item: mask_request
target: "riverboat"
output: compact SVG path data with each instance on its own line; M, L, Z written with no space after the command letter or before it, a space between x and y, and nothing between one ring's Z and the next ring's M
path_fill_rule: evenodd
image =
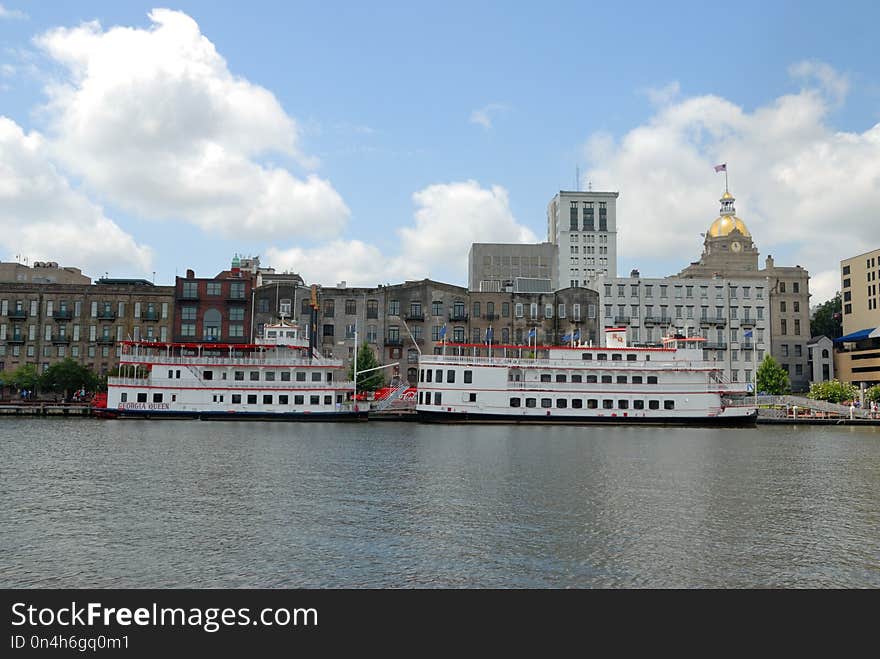
M419 359L417 413L418 420L438 422L515 423L707 425L754 425L758 414L744 383L726 382L719 364L704 359L702 337L671 336L664 339L659 347L628 347L625 328L606 329L606 347L458 344L443 347L442 354L422 355Z
M367 409L354 401L354 383L348 380L342 361L322 357L295 323L283 322L265 326L262 337L254 344L170 343L143 341L121 341L120 376L108 378L107 405L98 415L106 417L174 418L239 420L351 421L367 419Z

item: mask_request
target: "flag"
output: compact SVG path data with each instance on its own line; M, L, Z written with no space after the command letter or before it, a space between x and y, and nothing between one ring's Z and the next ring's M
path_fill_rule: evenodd
M446 324L440 328L439 337L441 340L445 339L447 328Z
M486 343L491 343L493 336L493 331L491 326L487 329L486 334L486 340L485 338Z
M579 329L576 329L574 332L573 336L573 340L578 341L580 338L580 333Z
M717 165L713 167L716 173L724 171L725 172L727 171L726 164L727 163L725 163Z
M571 339L571 334L566 334L561 337L561 341L564 343L568 343Z
M743 335L745 339L746 338L752 338L753 334L753 330L746 330Z
M528 338L533 338L537 336L537 332L536 328L533 328L529 330L528 334Z

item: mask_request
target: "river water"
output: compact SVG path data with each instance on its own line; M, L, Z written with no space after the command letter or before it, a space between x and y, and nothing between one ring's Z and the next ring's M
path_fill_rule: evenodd
M740 587L880 587L880 428L780 426L739 429L588 427L442 426L407 423L329 424L0 418L0 586L7 587Z

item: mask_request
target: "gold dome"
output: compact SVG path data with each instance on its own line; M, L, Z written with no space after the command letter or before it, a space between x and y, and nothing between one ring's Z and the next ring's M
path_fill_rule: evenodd
M727 236L735 229L745 236L750 237L750 234L744 222L736 216L730 215L722 215L715 220L710 227L707 235L714 238Z
M733 195L728 191L724 191L726 192L722 195L721 200L730 199L734 199Z

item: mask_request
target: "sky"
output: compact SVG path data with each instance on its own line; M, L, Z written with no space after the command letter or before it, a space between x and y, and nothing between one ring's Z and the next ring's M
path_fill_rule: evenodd
M535 242L547 239L546 206L559 189L618 190L618 274L672 275L700 256L703 233L717 216L725 180L712 167L726 161L737 210L761 251L781 265L801 265L811 272L812 305L825 301L839 289L839 260L880 247L880 64L876 35L880 4L844 1L832 11L818 2L526 3L494 2L179 2L169 7L127 0L62 2L3 0L0 6L0 260L56 261L96 277L144 277L166 285L190 268L207 277L229 267L232 255L259 256L263 265L302 274L307 283L369 285L425 278L466 285L468 248L472 242Z

